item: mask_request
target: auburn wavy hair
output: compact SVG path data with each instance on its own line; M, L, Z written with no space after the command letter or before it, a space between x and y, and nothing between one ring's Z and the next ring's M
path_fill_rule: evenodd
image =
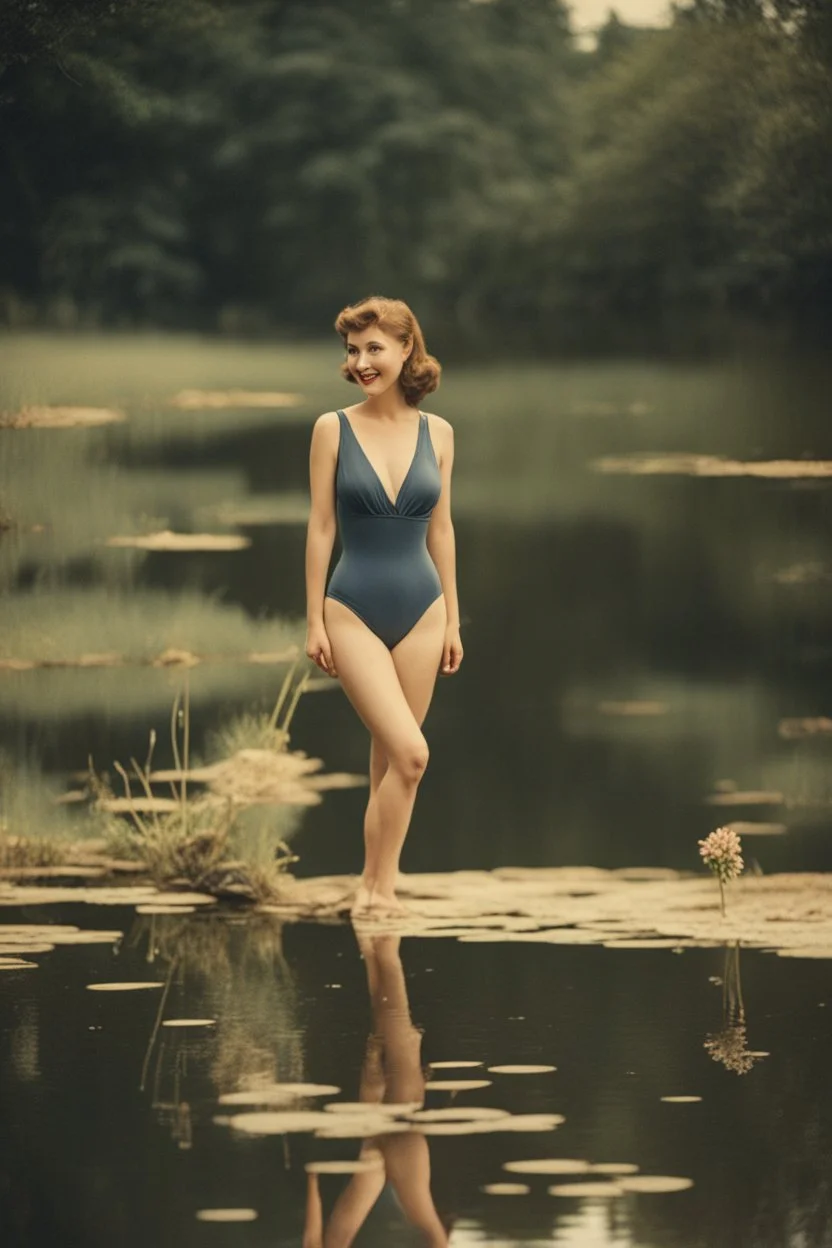
M425 395L436 390L440 381L441 365L426 349L423 333L416 317L408 305L400 300L371 295L352 305L345 307L337 316L334 325L346 348L348 334L360 332L373 325L405 345L412 342L412 350L404 364L399 378L407 403L416 408ZM354 384L358 384L347 362L343 362L340 370L343 377Z

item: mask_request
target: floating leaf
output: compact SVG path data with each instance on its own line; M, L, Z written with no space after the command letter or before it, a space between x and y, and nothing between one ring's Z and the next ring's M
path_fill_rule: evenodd
M597 472L642 475L666 474L699 477L752 477L768 479L832 478L832 461L818 460L793 460L737 461L720 456L677 453L658 453L649 455L637 454L603 457L592 461L591 467Z
M595 1163L590 1166L590 1171L595 1174L603 1174L615 1176L631 1175L637 1173L639 1167L632 1163Z
M208 906L217 904L217 898L209 894L183 891L170 891L159 893L149 899L153 904L161 904L175 906Z
M427 1081L424 1089L434 1091L461 1091L472 1090L491 1086L491 1080L440 1080L436 1081Z
M660 1097L662 1102L679 1104L698 1103L702 1101L702 1097L695 1095L669 1095Z
M125 414L118 409L63 405L29 405L12 414L0 413L0 427L11 428L52 428L97 427L125 421Z
M551 1158L549 1159L536 1159L505 1162L502 1168L509 1173L555 1175L578 1174L590 1172L591 1168L589 1161L577 1159Z
M693 1180L689 1178L667 1176L641 1175L642 1176L627 1177L620 1179L620 1186L627 1191L647 1193L666 1193L684 1190L693 1187Z
M179 1028L190 1027L202 1027L214 1025L217 1021L214 1019L200 1019L196 1018L190 1019L169 1019L163 1021L162 1026Z
M318 1138L335 1139L357 1139L410 1131L414 1128L408 1123L383 1114L376 1114L353 1118L347 1115L333 1117L327 1114L325 1124L316 1129L315 1133Z
M124 981L126 982L96 983L86 985L87 989L92 991L111 992L116 992L155 989L164 987L164 983L149 981L145 982L137 981Z
M279 408L295 406L301 403L303 396L297 393L256 391L241 389L217 390L186 389L179 392L168 400L169 406L186 410L220 409L231 408Z
M489 1129L500 1132L507 1131L514 1131L521 1132L548 1131L553 1129L565 1122L564 1116L557 1114L538 1114L512 1115L489 1124Z
M530 1188L526 1184L512 1183L495 1183L481 1186L479 1190L485 1194L501 1196L512 1196L525 1195L530 1192Z
M788 830L787 825L782 823L770 822L733 821L725 825L739 836L775 836L784 835Z
M461 1121L416 1122L412 1124L412 1128L422 1134L444 1136L458 1136L493 1133L498 1124L497 1120L465 1120Z
M154 551L174 551L178 552L205 551L238 551L251 546L251 538L240 535L174 533L168 530L159 532L147 535L121 536L113 536L106 539L106 546L120 548L133 548Z
M556 1067L552 1065L497 1065L487 1067L488 1072L504 1074L515 1074L522 1075L529 1074L548 1073L556 1071Z
M248 1134L269 1135L314 1131L322 1127L332 1125L332 1119L322 1111L275 1111L273 1112L257 1112L234 1115L230 1120L230 1125L234 1130Z
M337 1114L358 1114L368 1112L390 1114L391 1116L402 1115L413 1116L413 1112L419 1109L420 1102L385 1103L371 1102L333 1102L323 1106L325 1111Z
M136 905L136 913L142 915L182 915L191 914L196 912L196 907L192 906L183 906L163 905L149 903Z
M407 1115L408 1119L413 1122L468 1121L489 1121L510 1117L509 1112L502 1109L486 1107L448 1107L443 1108L424 1110L418 1110Z
M32 955L54 951L55 945L46 943L12 942L0 944L0 956L9 955L16 956L22 954Z
M776 791L756 790L745 791L738 790L736 791L723 791L709 795L704 799L706 804L716 806L761 805L783 805L784 797L782 793Z
M557 1197L588 1198L613 1198L622 1196L624 1192L623 1186L612 1182L599 1182L587 1181L587 1182L552 1185L547 1188L549 1194Z
M431 1069L443 1069L464 1068L479 1067L483 1065L482 1061L467 1060L455 1061L446 1061L432 1061L428 1063Z
M336 1094L341 1090L334 1085L295 1083L297 1084L271 1084L263 1087L222 1094L219 1098L219 1103L223 1105L259 1105L282 1104L301 1098ZM362 1109L367 1109L367 1105L362 1105Z
M236 1223L251 1222L257 1219L258 1213L252 1208L232 1208L218 1209L203 1209L196 1212L195 1216L199 1221L215 1223Z

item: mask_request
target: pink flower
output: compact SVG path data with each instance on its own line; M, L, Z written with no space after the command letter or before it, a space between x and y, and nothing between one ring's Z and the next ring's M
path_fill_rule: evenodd
M719 827L706 838L698 842L700 855L713 873L717 876L722 884L738 877L744 869L740 838L731 827Z

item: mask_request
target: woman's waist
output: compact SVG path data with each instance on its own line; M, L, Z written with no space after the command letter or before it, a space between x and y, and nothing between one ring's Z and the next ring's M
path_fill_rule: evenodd
M427 543L428 520L406 520L402 517L353 517L340 525L340 540L343 551L360 557L385 558L395 559L424 553L428 558Z

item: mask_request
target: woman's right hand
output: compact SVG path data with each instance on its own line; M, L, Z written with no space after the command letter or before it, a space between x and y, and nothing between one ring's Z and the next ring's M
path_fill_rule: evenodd
M337 674L333 660L330 642L323 624L308 625L305 649L306 655L311 659L327 674L334 678Z

